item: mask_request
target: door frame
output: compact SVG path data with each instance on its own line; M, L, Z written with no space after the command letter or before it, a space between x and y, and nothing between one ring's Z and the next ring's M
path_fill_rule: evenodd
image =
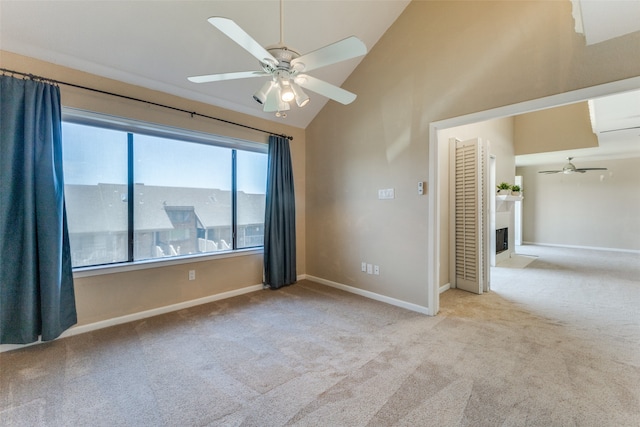
M447 190L441 188L438 178L439 174L438 159L438 135L439 131L449 128L467 125L479 122L507 117L511 116L584 101L590 99L638 89L640 85L640 76L603 84L537 99L443 120L431 122L429 126L428 161L429 190L428 195L428 211L427 228L430 238L427 239L427 302L429 315L435 315L439 312L440 276L440 244L441 234L440 230L439 201L441 192Z
M489 204L488 208L489 222L489 237L490 241L489 252L489 264L487 267L489 270L496 265L496 192L492 190L496 188L496 156L493 154L489 154L489 183L488 187L492 191L489 191Z
M522 201L520 200L514 202L515 225L514 226L514 240L515 244L514 251L518 246L522 245L523 223L523 216ZM520 186L518 187L524 188L523 185L522 176L516 175L515 177L514 184Z

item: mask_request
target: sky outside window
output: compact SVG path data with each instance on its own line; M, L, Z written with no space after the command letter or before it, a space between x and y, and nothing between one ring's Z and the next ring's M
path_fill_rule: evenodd
M213 188L231 191L230 149L205 144L187 143L170 139L138 134L134 134L135 163L134 168L135 182L160 186L194 188ZM94 185L100 183L126 183L127 176L126 165L122 159L127 157L127 132L93 127L63 122L63 135L65 147L64 175L65 183L70 184ZM265 153L238 151L241 167L238 168L238 190L254 194L264 194L265 190L264 185L267 166Z

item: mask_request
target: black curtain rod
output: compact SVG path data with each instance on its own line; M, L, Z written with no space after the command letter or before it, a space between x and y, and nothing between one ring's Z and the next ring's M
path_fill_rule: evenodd
M110 92L75 84L26 73L2 68L0 70L3 74L19 75L30 79L64 85L90 91L113 96L133 101L135 101L184 113L191 115L191 117L197 116L218 121L256 131L282 137L293 141L293 137L283 134L279 134L271 132L258 128L235 122L195 112L186 110L179 108L137 98Z

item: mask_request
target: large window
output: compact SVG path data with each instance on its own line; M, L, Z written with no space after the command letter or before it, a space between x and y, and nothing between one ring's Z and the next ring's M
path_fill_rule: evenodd
M240 144L210 136L186 132L182 137L174 128L164 134L162 129L152 126L153 132L142 132L133 124L129 130L125 125L102 124L94 120L63 121L63 162L65 177L65 193L73 266L80 267L210 253L263 246L267 156L265 146L248 143Z

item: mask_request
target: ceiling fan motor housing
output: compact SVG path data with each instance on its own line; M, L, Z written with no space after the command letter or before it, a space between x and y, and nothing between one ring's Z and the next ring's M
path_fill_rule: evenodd
M267 50L278 62L278 64L262 63L263 69L268 72L272 73L278 69L291 70L291 61L299 57L300 55L299 53L285 46L276 46L267 48ZM273 66L273 68L268 70L265 66Z

